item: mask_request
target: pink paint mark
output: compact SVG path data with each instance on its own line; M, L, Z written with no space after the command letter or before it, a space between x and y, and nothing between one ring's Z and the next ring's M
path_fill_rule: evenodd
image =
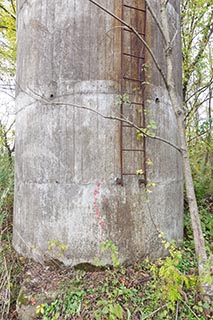
M93 204L95 210L95 214L97 218L98 223L100 226L103 231L105 227L105 225L103 219L102 221L101 213L99 209L98 202L98 196L100 193L100 189L101 183L99 180L96 184L97 188L94 189L93 193L94 197Z

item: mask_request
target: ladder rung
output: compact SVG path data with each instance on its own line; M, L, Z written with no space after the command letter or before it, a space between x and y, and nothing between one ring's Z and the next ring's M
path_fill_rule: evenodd
M131 32L132 34L133 31L127 28L123 28L122 30L124 31ZM139 35L144 36L146 35L143 33L138 32ZM136 29L136 31L137 31L137 30Z
M134 124L132 125L124 124L122 123L126 123L126 122L125 118L124 120L121 120L121 123L122 127L129 127L135 129ZM141 130L146 128L144 128L144 127L140 126ZM139 149L142 151L144 150ZM125 147L125 149L126 149L126 148Z
M139 161L138 157L143 161L146 157L144 138L142 144L134 144L130 145L126 143L124 137L131 132L132 128L135 129L130 123L125 122L124 116L128 104L129 112L137 113L137 110L143 110L144 106L144 102L143 89L142 85L144 76L140 76L140 72L138 70L135 74L129 71L129 73L124 67L121 71L121 82L122 92L126 85L132 87L136 86L138 91L137 92L139 99L137 98L134 102L135 96L130 92L130 102L128 103L123 102L122 105L121 112L123 119L120 126L121 130L120 152L121 158L121 185L124 185L124 176L131 176L137 178L139 185L146 184L146 167L145 162L142 164L144 172L142 175L137 175L137 172L128 171L128 169L135 171L134 170L125 166L126 157L127 159L131 152L131 158L135 156ZM121 52L122 66L124 66L128 60L134 63L133 69L137 63L137 69L141 64L145 63L145 58L143 50L142 50L144 46L142 42L137 41L135 45L136 50L132 49L132 38L134 34L134 30L145 40L145 30L146 10L142 4L137 5L135 1L133 2L123 0L122 10L123 8L123 18L125 21L125 16L130 17L135 15L137 21L132 26L136 29L126 28L122 28L122 50ZM138 120L140 123L139 127L144 126L142 119L144 115L143 113ZM129 32L128 34L123 32L125 31ZM144 70L140 71L144 73Z
M130 106L131 104L143 106L143 102L139 103L140 102L130 102Z
M143 106L143 102L139 103L140 102L136 103L138 102L129 102L128 104L126 103L127 104L123 103L123 106L128 106L128 108L132 105L136 105Z
M139 59L143 59L142 60L146 58L144 57L142 57L134 55L127 53L124 52L123 55L135 58Z
M122 125L123 128L130 128L135 129L134 125ZM143 151L142 149L141 151ZM122 121L122 123L123 123L123 122Z
M142 175L138 175L135 173L123 173L122 176L127 176L128 175L132 176L136 176L140 177ZM143 179L140 180L142 181L140 182L145 183L145 180Z
M122 6L132 9L143 12L147 12L145 11L147 10L139 8L125 4Z
M144 152L144 149L133 149L129 148L125 148L121 150L125 152L131 151L134 152Z
M132 81L142 83L142 81L137 79L127 77L123 77L124 80Z

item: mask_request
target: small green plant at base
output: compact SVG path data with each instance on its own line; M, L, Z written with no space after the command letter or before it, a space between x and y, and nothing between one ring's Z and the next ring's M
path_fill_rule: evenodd
M41 304L37 306L36 307L36 314L39 315L39 314L44 315L45 309L45 304Z
M95 319L98 320L104 319L112 320L123 319L124 311L122 307L118 303L114 304L110 304L107 300L102 300L97 303L97 306L101 307L101 309L97 310L94 315Z
M112 240L106 240L105 242L101 244L101 251L102 253L108 250L110 251L112 261L113 265L113 267L118 267L120 264L118 249L114 243L113 244Z
M83 272L80 270L76 270L73 278L65 282L59 294L52 303L40 305L37 309L37 315L39 320L75 319L116 320L122 319L125 320L141 319L160 320L169 320L174 319L178 308L178 319L203 320L211 319L211 305L197 300L197 296L195 284L197 279L192 272L189 276L184 274L186 262L183 262L184 256L179 248L176 248L175 244L170 244L165 240L164 246L170 251L168 257L158 260L155 264L148 261L139 262L129 267L117 268L108 268L99 272Z
M69 246L63 243L56 239L49 241L48 242L48 250L53 252L56 257L60 257L64 255L64 253L68 248Z
M57 297L52 303L48 304L47 303L38 305L36 308L36 314L42 316L41 320L57 320L61 314L63 315L63 319L68 319L72 316L75 315L79 315L81 311L82 303L86 295L86 292L80 288L69 288L62 294Z
M155 263L151 267L151 271L156 281L159 282L159 297L162 296L165 302L169 302L168 306L173 312L177 302L185 299L184 287L187 289L195 287L197 280L195 276L187 276L183 273L182 273L180 269L180 265L182 260L182 255L181 250L178 250L174 242L168 242L165 238L164 233L159 233L159 237L164 247L168 250L169 254L165 259L158 259L158 267Z

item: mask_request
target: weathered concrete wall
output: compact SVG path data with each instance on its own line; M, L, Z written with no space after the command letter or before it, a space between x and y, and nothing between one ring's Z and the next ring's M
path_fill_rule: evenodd
M155 182L158 185L150 196L150 210L154 216L154 220L157 226L171 239L181 237L183 226L183 177L181 159L180 153L162 142L156 140L147 142L147 155L152 159L153 165L150 169L148 175L151 181ZM146 88L146 96L148 108L150 113L149 118L154 119L157 125L156 135L164 138L178 146L179 145L176 120L163 80L149 55L147 55L147 64L150 68L146 79L151 83ZM168 1L167 9L169 14L171 38L176 34L173 46L174 76L174 81L178 98L181 106L182 100L182 61L180 33L175 32L180 29L180 1ZM147 13L147 26L146 31L147 37L147 41L165 75L167 70L165 59L165 50L163 50L164 40L156 24L149 11ZM151 1L152 6L157 14L159 20L161 19L160 10L160 1ZM151 246L157 246L156 239L152 233L149 243L151 252Z
M137 176L127 178L123 187L116 184L116 178L120 176L120 155L119 148L120 122L107 120L90 111L75 107L71 104L87 106L104 114L111 115L117 114L115 100L120 91L120 55L121 39L119 24L86 0L33 0L29 1L18 0L18 32L17 89L16 148L14 226L14 246L18 252L42 261L52 256L70 265L87 262L93 263L100 251L100 244L107 239L111 239L118 247L121 260L127 262L138 259L146 255L157 257L163 251L156 232L156 225L170 238L182 238L182 217L183 181L180 155L174 149L159 142L147 140L148 156L154 164L149 170L150 181L157 183L148 203L145 191L139 187ZM150 60L150 68L149 77L152 84L147 90L146 95L147 108L152 111L151 118L155 119L158 126L157 134L178 144L175 116L169 103L167 93ZM162 39L149 14L147 20L147 39L163 64L163 59L160 55L162 48ZM60 257L48 248L48 243L54 240L67 245L68 249ZM117 15L121 15L121 1L115 0L99 1ZM177 24L179 13L174 6L170 5L171 18ZM180 65L177 65L177 94L181 92L180 79ZM64 102L60 105L45 103L51 100ZM131 134L128 138L130 144L134 144L135 136ZM180 48L178 43L175 49L180 62ZM133 5L138 5L139 1L135 0ZM156 103L157 96L161 102ZM55 251L61 251L60 246Z

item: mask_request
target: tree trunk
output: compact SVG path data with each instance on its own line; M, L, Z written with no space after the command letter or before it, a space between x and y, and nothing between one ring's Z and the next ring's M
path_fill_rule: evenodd
M168 18L167 7L165 1L161 1L161 17L162 25L167 43L168 44L166 55L165 54L167 65L167 76L168 92L177 120L178 127L181 147L182 151L182 155L184 171L185 184L186 190L186 194L188 201L192 227L195 247L196 255L198 263L198 269L200 277L201 284L203 291L204 296L212 295L212 288L203 280L207 274L210 270L207 266L207 255L205 247L205 243L200 221L197 203L194 188L192 175L188 151L185 134L183 106L178 101L174 87L173 68L172 53L171 40L169 32L169 23Z

